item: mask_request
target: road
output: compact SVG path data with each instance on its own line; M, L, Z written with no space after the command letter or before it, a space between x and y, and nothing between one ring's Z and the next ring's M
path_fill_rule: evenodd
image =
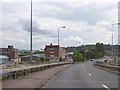
M92 65L94 63L90 61L87 62L79 64L72 65L72 66L66 69L61 72L51 80L48 82L44 88L104 88L108 90L112 90L112 88L118 88L118 75L116 74L111 73L97 68Z

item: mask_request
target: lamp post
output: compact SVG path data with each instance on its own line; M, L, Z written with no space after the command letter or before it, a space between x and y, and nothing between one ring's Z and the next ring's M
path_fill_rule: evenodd
M67 28L64 26L60 27L58 29L58 60L59 58L59 37L60 39L59 32L60 28Z
M113 60L113 26L116 25L120 25L120 23L113 23L112 26L112 48L111 57Z
M31 25L30 29L31 27L30 34L30 59L32 62L32 0L31 1Z

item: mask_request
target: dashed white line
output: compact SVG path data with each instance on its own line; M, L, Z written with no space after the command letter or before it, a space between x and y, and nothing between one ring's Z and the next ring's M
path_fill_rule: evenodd
M108 90L111 90L105 85L101 85Z
M90 73L87 75L92 76Z

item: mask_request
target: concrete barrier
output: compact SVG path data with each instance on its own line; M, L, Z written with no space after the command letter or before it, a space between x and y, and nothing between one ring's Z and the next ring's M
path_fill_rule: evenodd
M42 71L46 69L58 66L68 64L72 64L69 62L60 62L58 63L45 64L41 65L31 66L19 68L16 68L3 70L1 76L2 74L2 80L11 79L15 79L19 77L22 77L35 72Z
M108 71L113 72L120 75L120 67L119 66L109 65L104 64L100 63L96 63L96 62L93 64L103 68Z

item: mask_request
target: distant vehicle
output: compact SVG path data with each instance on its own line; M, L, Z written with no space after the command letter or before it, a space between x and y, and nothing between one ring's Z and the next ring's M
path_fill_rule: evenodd
M93 61L93 59L90 60Z
M14 65L12 63L8 62L9 63L1 64L2 68L4 68L4 69L12 67Z
M106 60L105 58L104 62L108 62L107 58Z

